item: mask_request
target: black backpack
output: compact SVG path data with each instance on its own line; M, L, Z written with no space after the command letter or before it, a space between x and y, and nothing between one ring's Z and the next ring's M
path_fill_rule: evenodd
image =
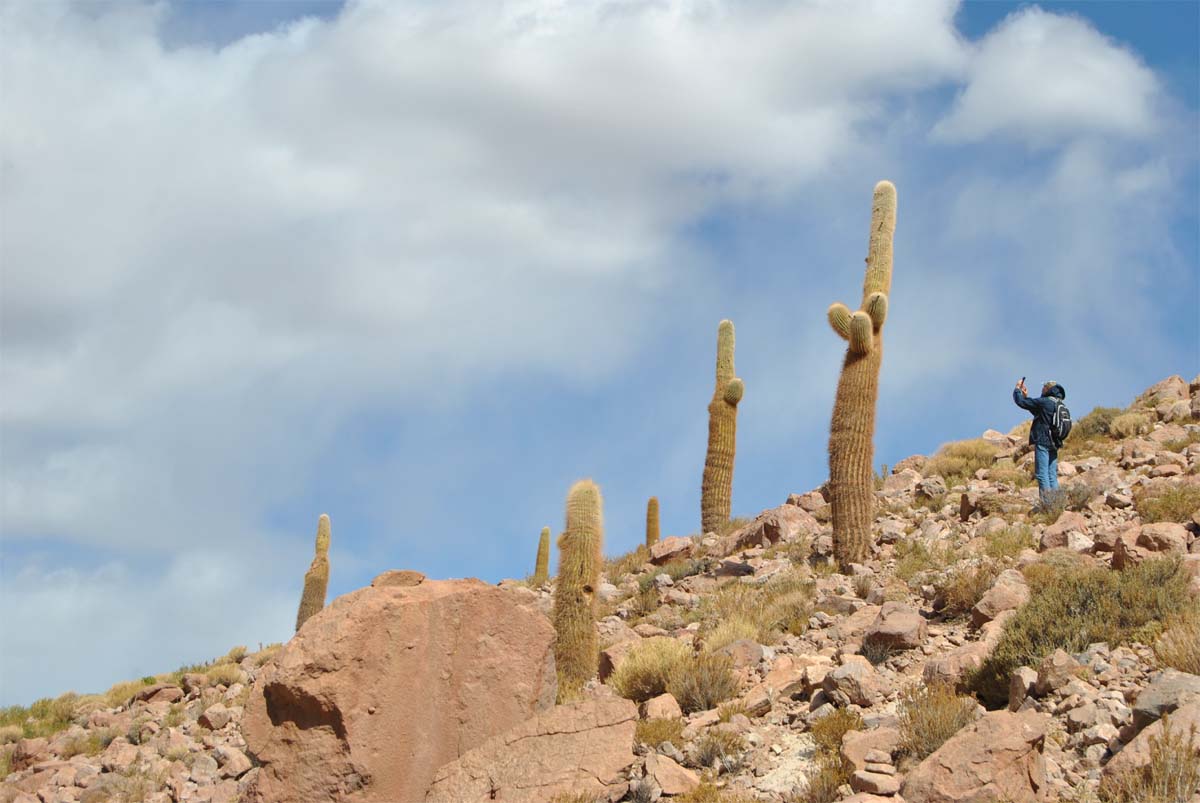
M1060 447L1068 436L1072 427L1072 423L1071 413L1062 400L1055 399L1055 409L1050 421L1050 429L1051 435L1056 447Z

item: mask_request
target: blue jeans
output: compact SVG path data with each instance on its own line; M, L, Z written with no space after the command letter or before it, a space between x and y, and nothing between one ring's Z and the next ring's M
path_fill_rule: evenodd
M1059 488L1058 481L1058 457L1057 448L1039 445L1035 445L1035 474L1038 484L1042 505L1051 505L1055 499Z

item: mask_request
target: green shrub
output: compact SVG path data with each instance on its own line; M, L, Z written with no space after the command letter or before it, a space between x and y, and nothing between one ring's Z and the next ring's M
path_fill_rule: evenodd
M811 733L817 748L818 752L839 753L845 733L864 729L864 723L861 716L858 712L847 709L839 709L818 720L812 726Z
M931 548L922 540L916 538L900 541L896 546L895 555L897 562L894 575L906 582L910 582L922 573L941 570L955 562L958 558L957 552L951 545L935 545Z
M1200 510L1200 485L1172 485L1142 492L1135 495L1134 504L1143 521L1148 523L1163 522L1188 522L1195 511Z
M618 695L640 703L666 692L669 676L676 666L689 660L692 651L685 643L666 637L656 637L643 641L633 648L608 679L608 683Z
M988 557L999 560L1014 559L1025 549L1036 549L1037 545L1031 528L1026 525L1015 525L996 531L985 536L984 554Z
M1103 641L1114 647L1135 641L1150 643L1161 631L1163 622L1196 604L1188 593L1189 576L1178 558L1150 560L1118 573L1104 567L1083 567L1071 562L1080 559L1056 555L1048 561L1028 567L1025 573L1030 585L1032 599L1009 620L993 653L971 679L971 687L990 708L1006 704L1010 674L1021 665L1037 666L1041 659L1058 647L1069 652L1081 652L1088 644Z
M735 695L737 691L737 682L733 672L733 659L723 654L701 653L688 660L680 661L671 669L667 681L667 689L675 698L685 713L709 710Z
M957 694L951 685L940 683L908 687L901 695L897 711L901 735L900 751L914 762L919 762L937 750L952 736L975 719L976 702L972 697Z
M949 616L967 616L987 591L991 588L1002 568L996 563L989 560L975 564L959 564L946 573L940 581L935 584L939 599L943 602L942 612Z

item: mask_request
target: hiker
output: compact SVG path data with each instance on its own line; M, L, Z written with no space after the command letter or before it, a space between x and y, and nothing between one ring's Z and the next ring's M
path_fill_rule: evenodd
M1017 383L1013 395L1014 403L1031 412L1034 417L1029 436L1029 442L1035 449L1035 474L1038 484L1042 509L1051 508L1058 494L1058 448L1062 444L1055 432L1055 415L1065 397L1065 390L1057 382L1049 381L1043 385L1041 396L1037 398L1029 398L1024 377Z

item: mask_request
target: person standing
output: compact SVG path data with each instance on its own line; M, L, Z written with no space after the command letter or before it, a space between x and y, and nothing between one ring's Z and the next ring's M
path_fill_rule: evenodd
M1057 382L1049 381L1043 385L1040 398L1029 398L1024 377L1017 384L1013 394L1014 403L1033 414L1034 419L1030 430L1029 443L1034 447L1035 459L1035 475L1038 483L1041 508L1045 509L1052 506L1058 495L1058 448L1061 444L1056 439L1052 426L1058 405L1065 400L1065 390Z

